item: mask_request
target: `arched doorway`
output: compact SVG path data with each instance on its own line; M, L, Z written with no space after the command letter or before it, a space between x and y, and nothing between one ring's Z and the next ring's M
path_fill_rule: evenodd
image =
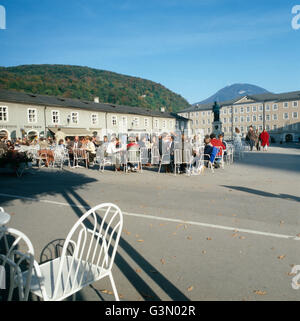
M285 137L285 141L288 142L292 142L293 140L293 135L291 134L287 134Z
M0 138L7 137L7 139L10 139L10 135L9 131L8 131L5 129L0 129Z

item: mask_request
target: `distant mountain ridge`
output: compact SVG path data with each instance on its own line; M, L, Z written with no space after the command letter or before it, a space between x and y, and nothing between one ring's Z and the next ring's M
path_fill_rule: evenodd
M270 92L263 88L255 85L250 84L246 84L238 83L236 84L230 85L223 88L208 98L200 102L193 104L193 105L209 103L226 101L230 100L247 95L261 94L266 93L270 93Z
M24 65L13 67L0 67L0 88L5 89L36 94L65 97L93 101L95 97L99 97L99 102L127 106L141 107L143 108L158 111L163 107L169 112L176 112L182 109L191 107L187 100L158 83L145 79L87 67L68 65L56 65L46 64L44 65Z

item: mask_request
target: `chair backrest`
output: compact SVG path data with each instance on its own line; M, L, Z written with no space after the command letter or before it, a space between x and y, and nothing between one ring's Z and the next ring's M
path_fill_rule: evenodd
M85 213L75 224L70 231L67 237L63 248L58 272L53 295L53 298L56 298L60 283L63 277L65 285L63 295L89 284L99 275L103 274L103 269L110 271L112 268L122 229L123 223L123 215L119 207L111 203L104 203L94 207ZM72 256L69 255L68 250L72 244L75 251Z
M155 146L153 146L151 150L151 164L155 165L158 164L159 164L160 159L159 148Z
M127 150L127 152L128 162L133 163L140 163L141 161L141 154L140 150Z
M141 147L140 151L141 157L141 163L143 164L147 164L149 160L148 148L144 147Z
M74 148L73 151L75 159L85 159L83 160L87 159L87 153L85 149L78 148Z
M7 272L8 266L10 271L8 299L10 302L13 298L14 289L18 287L18 296L20 301L27 301L29 296L32 272L34 264L34 250L31 242L26 235L19 231L15 229L9 228L4 229L0 230L0 242L1 240L0 249L0 265L4 267ZM25 279L23 278L22 273L23 270L27 270L28 272Z
M174 164L182 164L182 153L181 149L175 149L174 152Z
M183 152L183 163L189 164L191 162L192 154L192 149L184 149Z

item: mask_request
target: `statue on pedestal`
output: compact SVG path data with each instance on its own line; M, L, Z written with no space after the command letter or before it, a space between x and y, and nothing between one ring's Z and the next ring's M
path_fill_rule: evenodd
M212 110L214 114L214 122L219 122L220 120L220 107L215 100Z

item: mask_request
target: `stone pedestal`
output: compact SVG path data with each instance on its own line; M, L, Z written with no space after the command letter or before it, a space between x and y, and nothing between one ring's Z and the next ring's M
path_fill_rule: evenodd
M218 121L214 121L212 124L213 128L212 127L212 131L216 136L217 138L219 134L222 133L222 122Z

